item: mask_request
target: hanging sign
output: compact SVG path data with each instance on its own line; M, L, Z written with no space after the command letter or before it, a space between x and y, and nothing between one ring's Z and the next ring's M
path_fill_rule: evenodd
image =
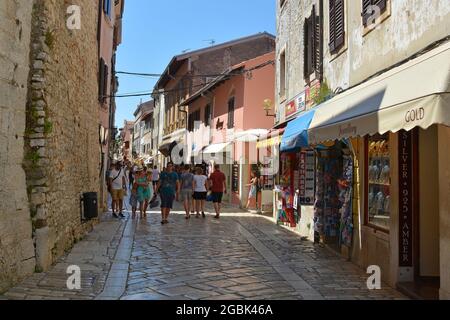
M400 201L399 208L399 229L399 252L400 256L399 259L400 267L413 267L413 198L412 185L413 181L412 148L412 134L402 130L399 134L399 197Z

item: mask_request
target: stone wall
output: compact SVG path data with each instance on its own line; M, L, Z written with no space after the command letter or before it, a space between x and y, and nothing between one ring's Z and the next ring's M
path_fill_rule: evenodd
M24 140L27 81L29 70L28 65L31 23L32 0L16 0L14 1L0 1L0 181L2 181L0 185L0 293L34 271L35 263L33 242L31 236L32 230L28 205L25 173L22 166Z
M81 30L69 30L66 26L68 4L64 1L56 0L36 0L33 15L33 26L31 58L30 89L28 93L25 168L26 166L28 189L36 250L36 258L38 270L45 270L91 228L92 224L81 224L80 213L80 197L83 192L98 192L100 165L98 114L98 71L97 17L98 9L96 2L91 0L80 0L76 2L82 9Z

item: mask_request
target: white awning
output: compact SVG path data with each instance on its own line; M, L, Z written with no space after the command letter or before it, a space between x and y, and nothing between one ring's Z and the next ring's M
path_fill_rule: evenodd
M403 129L408 131L416 127L425 129L434 124L441 124L450 126L450 41L410 61L341 94L319 106L316 111L308 132L310 143L314 144L332 140L369 135L373 135L377 133L396 132Z
M231 146L232 142L228 142L226 143L222 143L214 144L210 145L203 150L202 153L205 154L214 154L219 153L231 151L229 150L229 146Z
M254 142L258 141L261 137L267 135L270 131L266 129L252 129L245 131L236 133L234 136L234 140L236 141L243 142Z

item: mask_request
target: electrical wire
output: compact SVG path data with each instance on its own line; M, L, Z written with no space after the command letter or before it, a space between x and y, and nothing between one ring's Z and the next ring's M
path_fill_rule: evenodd
M214 77L216 78L212 81L188 87L184 87L175 89L163 90L158 91L156 90L147 92L122 94L118 95L103 96L103 98L120 98L137 97L150 96L155 93L167 95L168 94L189 90L193 88L203 87L216 82L217 78L222 77L224 78L221 80L227 80L234 76L237 76L245 74L251 74L251 72L265 67L269 65L275 65L275 60L269 60L256 66L248 69L239 70L234 72L224 73L216 75L186 75L182 77L190 77L195 78L202 77ZM157 74L137 73L119 71L115 74L133 75L137 76L152 77L157 77L162 75Z

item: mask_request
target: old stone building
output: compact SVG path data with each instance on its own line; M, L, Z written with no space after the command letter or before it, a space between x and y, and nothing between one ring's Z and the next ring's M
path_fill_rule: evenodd
M450 16L450 7L446 1L427 2L419 0L403 1L381 0L314 0L302 1L278 0L277 5L277 81L276 98L277 126L292 129L296 122L299 134L306 128L308 141L289 153L292 157L314 149L316 153L316 161L330 165L321 155L341 147L352 160L352 209L351 226L352 244L347 247L335 242L324 237L323 241L365 269L374 265L380 267L383 280L411 295L421 295L414 290L427 288L434 298L448 299L450 287L449 268L449 236L448 200L449 196L448 177L449 140L448 103L448 71ZM302 205L302 215L298 228L302 234L311 238L314 232L312 226L335 225L336 214L329 214L331 207L319 208L317 204L326 202L316 193L315 204ZM404 176L411 177L410 190L405 190ZM323 233L332 238L329 228ZM321 170L315 169L316 178Z
M2 1L0 5L0 64L0 178L3 182L0 189L0 293L31 273L45 271L93 227L95 220L88 222L82 221L80 209L80 197L87 192L97 192L101 197L101 173L102 155L101 147L104 137L99 129L100 113L99 102L117 89L115 76L105 77L100 71L100 40L110 43L108 75L113 74L113 53L120 42L121 18L124 2L80 0L75 4L81 9L80 28L70 28L67 21L75 11L67 10L71 4L58 0L19 0L15 1ZM98 33L100 13L106 10L110 16L117 17L118 23L106 38ZM101 79L108 84L105 91L100 91ZM114 116L109 113L107 117L108 128L113 121Z
M0 181L0 234L0 293L22 278L34 272L35 266L35 254L31 235L32 231L28 201L25 172L22 167L22 161L24 154L24 142L27 84L29 69L28 65L31 24L32 1L26 0L18 1L0 1Z
M173 57L163 74L158 81L154 88L155 112L155 122L160 122L158 130L162 133L161 143L156 146L153 154L157 155L159 151L164 157L159 157L167 162L172 149L184 139L184 134L187 127L187 111L189 107L181 107L181 102L205 85L211 82L215 77L234 65L246 60L252 59L261 55L272 52L275 48L275 37L266 32L256 34L213 46L189 52Z

